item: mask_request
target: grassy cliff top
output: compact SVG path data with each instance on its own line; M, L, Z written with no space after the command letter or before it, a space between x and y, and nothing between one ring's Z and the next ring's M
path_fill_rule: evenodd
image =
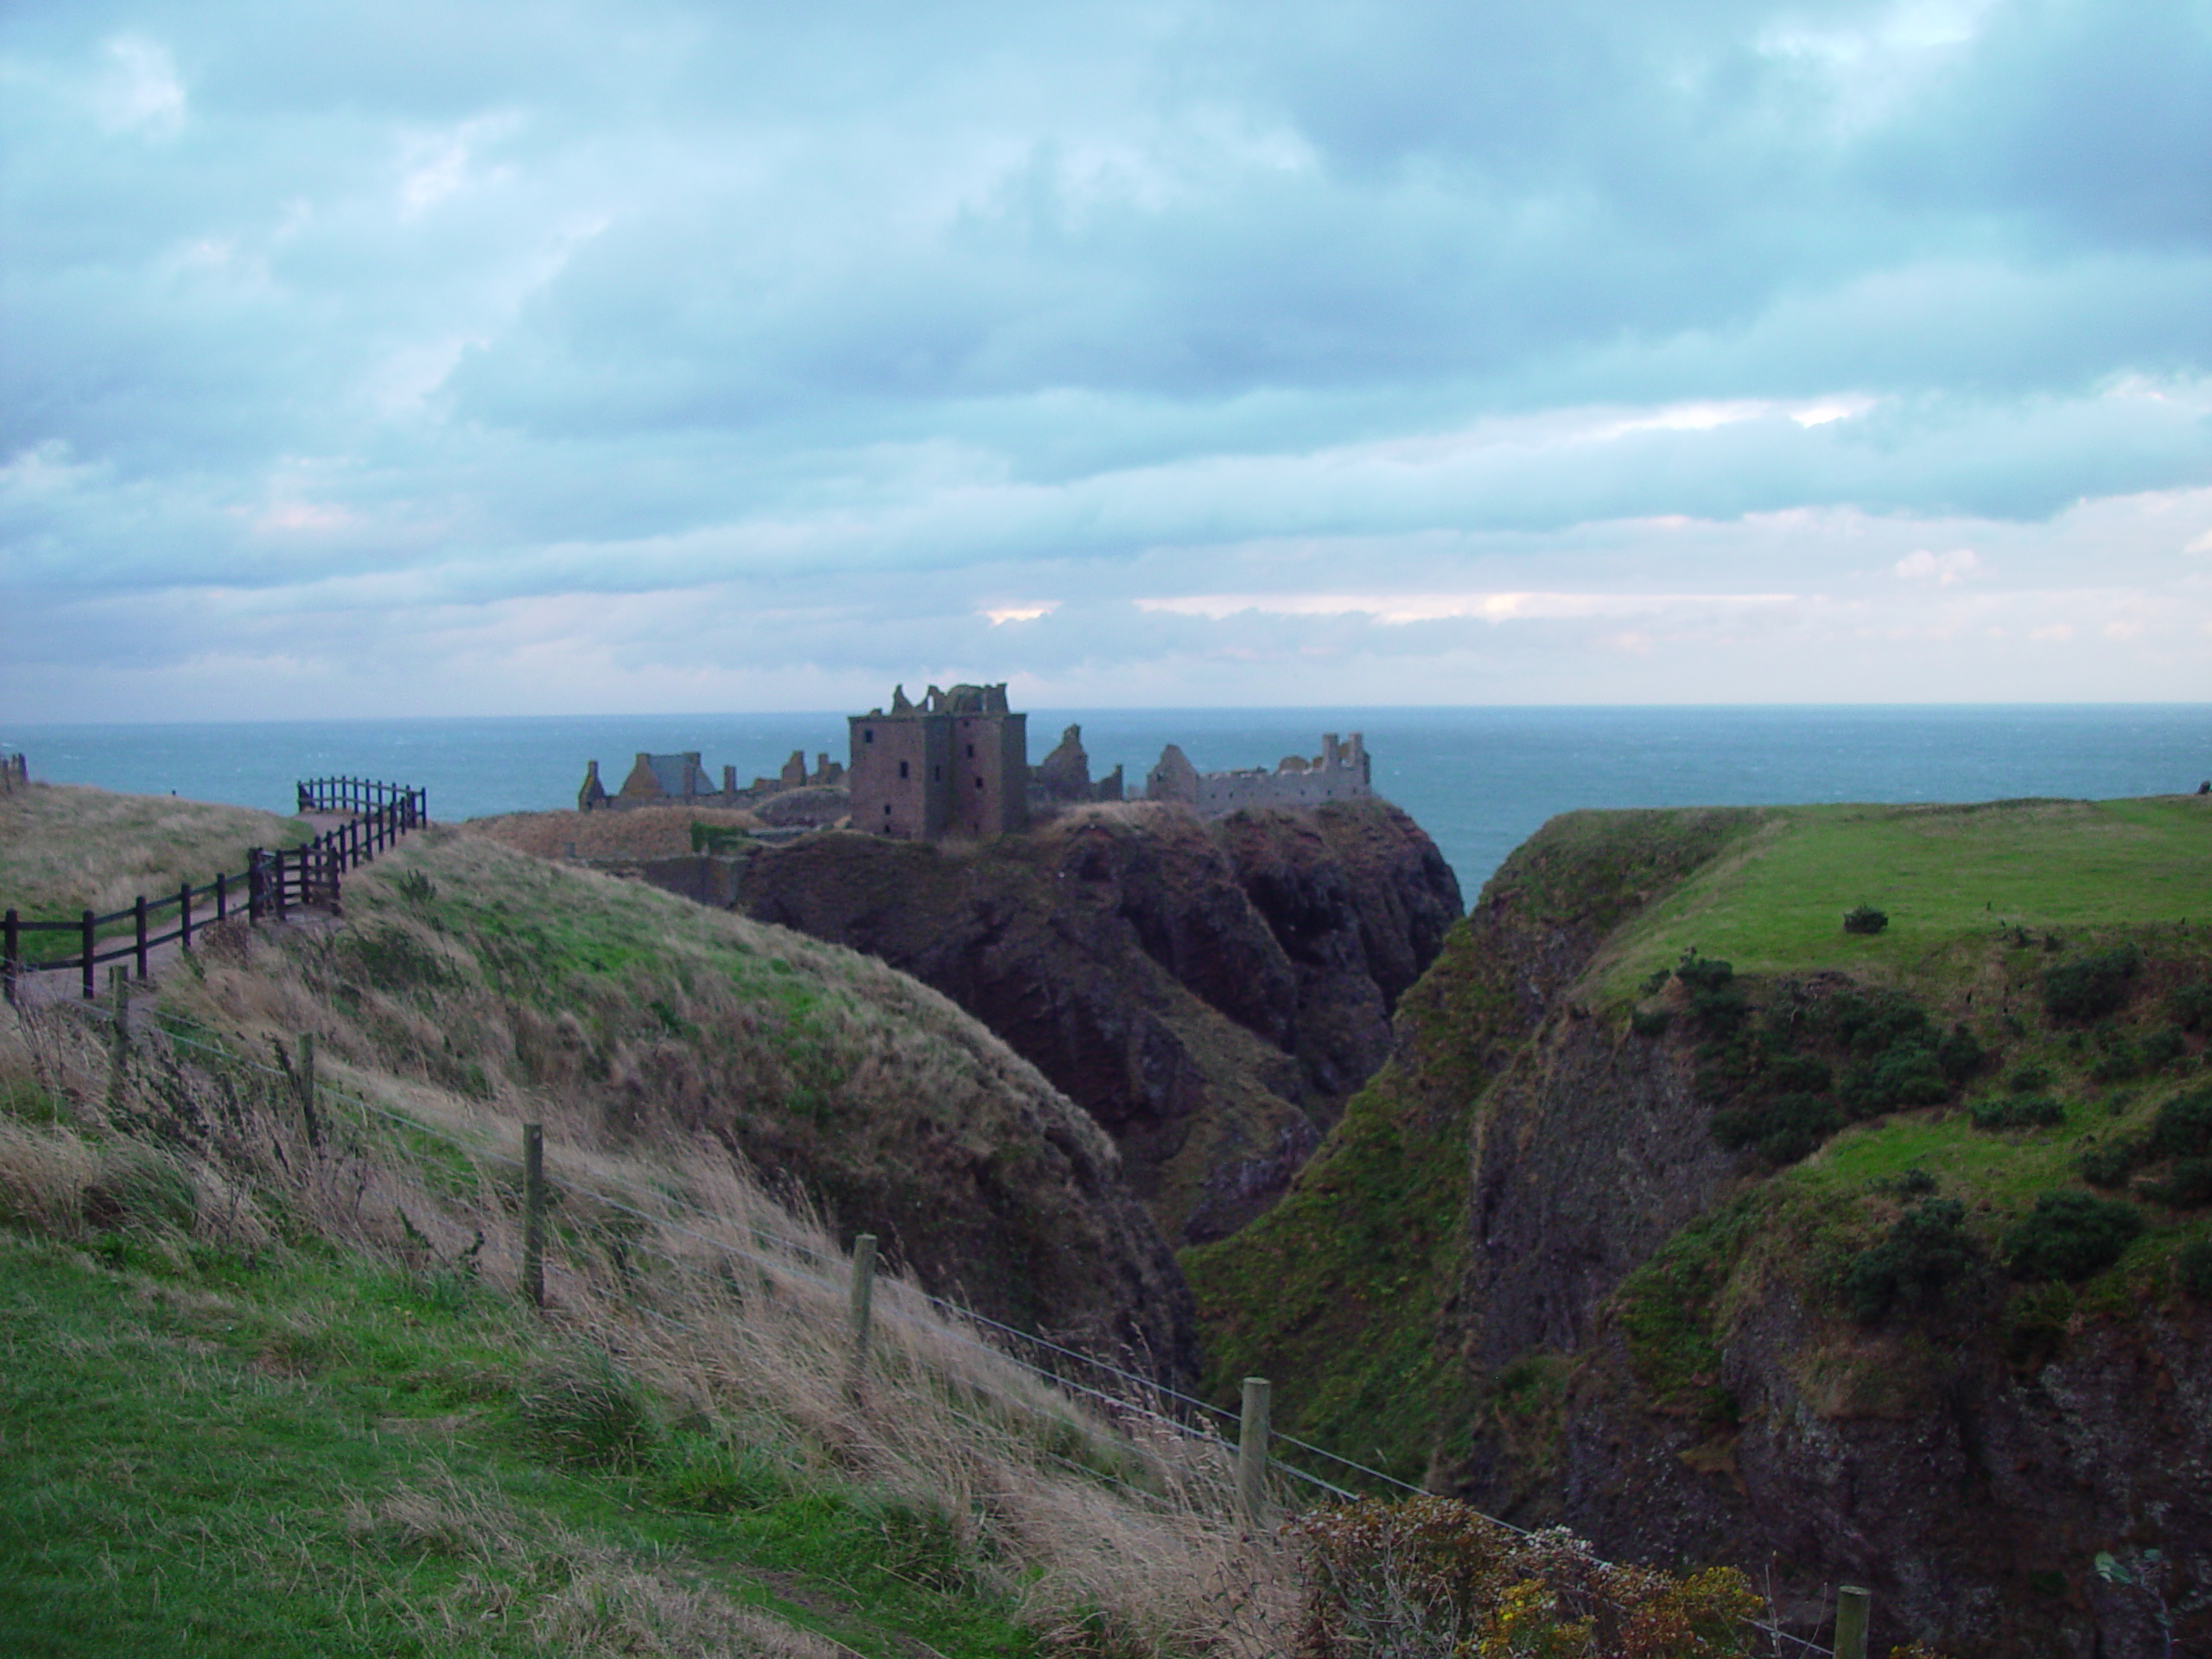
M2037 799L1958 805L1831 805L1766 809L1753 830L1619 931L1597 963L1598 989L1606 1001L1625 1001L1649 972L1673 965L1686 948L1729 961L1743 974L1837 970L1882 980L1914 979L1956 946L2016 928L2038 936L2152 923L2212 922L2212 798L2177 797L2096 802ZM1873 936L1845 934L1841 916L1863 903L1886 913L1888 927Z

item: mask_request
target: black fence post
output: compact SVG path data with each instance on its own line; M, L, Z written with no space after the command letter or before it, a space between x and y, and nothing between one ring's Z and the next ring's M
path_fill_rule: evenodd
M13 1006L16 1003L20 956L19 914L16 909L10 907L4 913L4 937L0 938L0 983L4 983L4 998L7 1004Z
M97 999L94 984L96 918L92 910L86 909L81 914L81 950L82 997L88 1001Z
M276 915L280 921L288 919L288 897L286 889L285 849L275 849L275 894ZM304 859L304 849L300 855Z
M188 880L181 885L179 895L181 949L188 953L191 950L193 929L192 911L193 890Z
M226 919L227 915L227 901L226 874L219 871L213 887L216 906L216 919L219 923Z
M247 888L250 925L257 925L261 916L264 900L263 850L256 846L248 849Z
M334 859L329 863L328 901L332 914L336 915L342 913L342 906L340 894L340 872L343 867L342 860Z
M137 978L143 981L148 976L148 912L146 898L142 894L136 897L133 908L135 925L135 957Z

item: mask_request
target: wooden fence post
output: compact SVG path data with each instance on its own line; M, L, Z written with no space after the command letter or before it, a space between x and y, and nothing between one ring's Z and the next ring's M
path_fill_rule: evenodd
M137 978L143 981L148 977L148 917L147 902L143 895L136 896L134 903L135 934L135 957Z
M264 879L262 849L251 846L248 849L247 880L249 919L251 925L257 925L262 912Z
M319 1154L323 1149L323 1138L316 1106L315 1047L314 1033L302 1033L298 1040L298 1083L303 1116L311 1147Z
M128 1055L129 1030L128 975L124 968L117 965L110 969L112 1001L111 1066L106 1106L111 1119L119 1111L122 1104Z
M11 1006L16 1002L20 957L20 926L18 911L12 907L6 909L4 918L4 938L0 939L0 982L4 983L5 1001Z
M216 920L219 923L227 918L227 885L226 874L219 871L213 885Z
M188 880L181 886L179 896L180 930L181 949L188 954L192 949L193 922L192 909L193 890Z
M1268 1379L1249 1376L1243 1380L1236 1475L1236 1504L1240 1517L1248 1527L1261 1525L1266 1512L1266 1480L1268 1459L1271 1384Z
M285 872L285 849L279 848L274 851L275 879L274 885L276 916L281 922L288 918L288 902ZM304 861L304 849L301 855Z
M82 997L88 1001L95 1000L96 916L93 911L86 909L82 913L80 930L82 952L81 967Z
M523 1271L524 1290L534 1306L543 1307L544 1300L543 1279L543 1238L546 1201L543 1173L542 1125L528 1122L523 1126L524 1158L524 1224Z
M1834 1659L1866 1659L1871 1600L1870 1591L1853 1586L1838 1586L1834 1624Z
M866 1370L871 1335L873 1282L879 1241L874 1234L861 1234L855 1239L852 1259L849 1306L852 1346L848 1389L856 1401Z

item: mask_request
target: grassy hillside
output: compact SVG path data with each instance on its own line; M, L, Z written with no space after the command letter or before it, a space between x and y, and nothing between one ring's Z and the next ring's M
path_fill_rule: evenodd
M1964 806L1812 806L1764 810L1756 833L1650 906L1607 945L1602 986L1616 1000L1690 945L1750 975L1835 970L1900 980L1928 970L1929 962L2018 927L2036 935L2212 918L2212 802L2186 797L2102 802L2027 800ZM1863 903L1886 912L1888 927L1872 937L1843 933L1840 915Z
M109 1027L77 1006L0 1014L0 1648L12 1654L959 1654L1163 1652L1274 1614L1292 1590L1268 1540L1239 1541L1215 1459L1120 1434L996 1357L977 1332L936 1312L903 1268L1007 1312L1065 1316L1070 1334L1146 1338L1145 1256L1103 1139L1020 1062L939 997L862 957L448 833L430 832L349 880L341 925L219 929L137 1005L120 1064ZM518 1123L546 1124L554 1228L542 1314L518 1300ZM849 1268L822 1203L843 1230L878 1230L889 1252L868 1371L853 1376L844 1298ZM83 837L86 881L142 867L168 822L94 804L104 834ZM295 1043L311 1033L323 1090L305 1110Z
M1779 1161L1747 1151L1714 1193L1750 1191L1753 1222L1719 1225L1725 1260L1701 1248L1681 1258L1719 1281L1701 1288L1658 1268L1625 1291L1659 1394L1716 1361L1728 1315L1778 1273L1826 1306L1840 1302L1850 1266L1901 1214L1906 1172L1962 1205L1984 1259L2004 1260L2006 1237L2049 1191L2079 1188L2085 1150L2137 1145L2200 1076L2203 1026L2181 1033L2170 997L2212 972L2212 803L2184 799L2101 803L2025 802L1954 808L1815 807L1713 814L1584 812L1555 821L1510 858L1400 1014L1400 1058L1360 1095L1278 1210L1232 1240L1184 1255L1208 1342L1208 1387L1225 1395L1248 1370L1274 1377L1280 1411L1294 1429L1363 1452L1402 1477L1466 1456L1468 1433L1514 1443L1529 1469L1549 1459L1570 1357L1538 1349L1497 1370L1461 1348L1486 1311L1469 1305L1469 1235L1495 1224L1468 1214L1471 1177L1527 1161L1531 1136L1589 1137L1611 1109L1549 1081L1563 1041L1692 1103L1694 1137L1709 1109L1764 1109L1782 1060L1797 1048L1841 1090L1870 1059L1815 1028L1815 1013L1848 986L1904 998L1932 1067L1939 1037L1964 1024L1980 1058L1927 1104L1839 1103L1815 1150ZM2043 1002L2048 971L2133 940L2144 955L2120 1013L2101 1020L2053 1017ZM2203 1230L2201 1211L2151 1205L2113 1287L2170 1281L2177 1250ZM1732 964L1737 1027L1704 1024L1688 987L1666 974L1691 950ZM2022 1079L2056 1102L2055 1122L1978 1129L1972 1107L1999 1112ZM1842 913L1864 902L1888 912L1888 928L1870 938L1843 933ZM1510 1126L1491 1127L1508 1078L1518 1103ZM1655 1039L1628 1030L1631 1012L1667 1033ZM2171 1172L2146 1157L2139 1177L2154 1185Z
M18 908L26 919L73 920L85 907L105 913L130 905L138 895L157 899L188 881L198 887L245 870L249 847L277 848L304 842L311 833L302 822L261 811L168 798L123 795L84 786L39 784L0 794L0 907Z
M1719 810L1640 814L1577 813L1555 820L1513 855L1484 889L1470 918L1453 927L1435 964L1400 1005L1398 1056L1357 1096L1279 1206L1229 1241L1182 1253L1205 1334L1208 1390L1232 1400L1243 1375L1264 1374L1277 1381L1276 1413L1293 1433L1316 1437L1407 1481L1424 1476L1441 1426L1471 1409L1473 1388L1460 1355L1438 1337L1465 1264L1470 1147L1484 1095L1546 1012L1531 987L1555 994L1621 918L1754 829L1755 814Z

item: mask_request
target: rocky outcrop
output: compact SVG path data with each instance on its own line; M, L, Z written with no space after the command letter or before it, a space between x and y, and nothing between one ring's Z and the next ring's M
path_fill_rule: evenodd
M1120 1146L1129 1179L1170 1237L1194 1243L1230 1234L1274 1201L1342 1105L1389 1053L1391 1008L1434 956L1460 907L1457 882L1428 838L1400 810L1373 800L1303 811L1243 812L1211 824L1173 806L1133 804L1077 809L1026 834L979 844L927 845L856 835L824 836L757 853L743 872L737 907L757 918L870 952L948 995L1033 1063L1104 1127Z

